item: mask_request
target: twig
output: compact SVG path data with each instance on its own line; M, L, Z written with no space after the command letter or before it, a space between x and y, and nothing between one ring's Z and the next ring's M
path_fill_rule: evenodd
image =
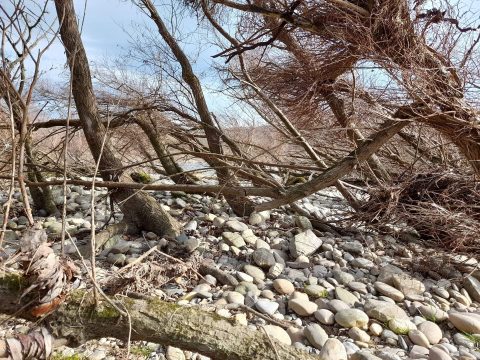
M141 262L153 252L157 250L158 250L158 245L156 245L150 249L139 257L137 258L133 261L120 269L115 273L116 276L120 274L125 272L128 269Z

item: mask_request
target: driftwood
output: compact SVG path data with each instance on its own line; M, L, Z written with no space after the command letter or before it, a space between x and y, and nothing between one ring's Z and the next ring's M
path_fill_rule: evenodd
M157 299L141 300L125 297L115 298L116 306L128 312L132 325L131 339L147 341L160 344L173 346L200 353L215 359L248 360L312 360L317 358L293 347L281 343L261 331L253 331L213 312L194 307L181 306ZM83 290L76 290L70 294L65 302L54 312L47 317L51 332L56 338L67 339L72 346L96 338L113 337L127 341L129 333L129 319L121 316L109 303L101 302L95 311L92 295ZM32 316L18 302L23 282L22 276L0 274L0 314L13 315L33 320Z

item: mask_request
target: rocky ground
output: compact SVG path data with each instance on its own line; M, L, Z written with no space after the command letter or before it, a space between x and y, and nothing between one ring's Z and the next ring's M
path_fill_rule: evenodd
M448 265L439 252L427 250L417 243L403 243L391 237L358 231L344 235L316 231L307 217L293 215L286 210L252 214L249 218L236 218L222 201L202 196L177 193L155 193L158 200L180 221L185 224L184 233L176 239L162 239L149 232L136 237L113 236L98 256L99 283L106 288L116 287L115 292L131 290L165 298L187 306L215 307L218 314L235 320L256 329L262 328L271 336L280 341L316 354L323 360L428 359L433 360L462 359L480 359L480 270L476 270L477 260L462 256L452 256ZM81 246L83 234L92 227L90 211L91 192L81 187L71 186L67 195L68 230ZM57 349L56 359L118 359L126 357L126 345L114 339L102 339L74 349L64 347ZM307 212L318 217L336 219L348 207L334 190L328 189L302 201L300 205ZM208 359L201 355L148 343L133 343L130 352L137 359ZM17 252L17 244L27 221L24 216L12 217L8 225L5 259ZM105 191L96 191L95 227L101 227L110 215ZM214 271L200 279L195 270L203 259L211 259L215 268L230 276L230 285L222 285ZM61 231L61 218L36 216L36 220L54 239ZM0 336L7 336L13 331L26 332L30 324L14 319L6 322L0 332ZM136 279L122 283L114 276L123 266L135 262L122 278ZM154 246L173 257L168 259L156 251L138 261L139 257ZM67 240L66 252L75 258L76 248ZM15 194L14 210L20 208L21 195ZM60 205L63 199L58 188L55 193L55 202ZM121 215L116 214L115 221L121 220ZM254 310L245 312L245 306ZM59 251L59 243L53 246Z

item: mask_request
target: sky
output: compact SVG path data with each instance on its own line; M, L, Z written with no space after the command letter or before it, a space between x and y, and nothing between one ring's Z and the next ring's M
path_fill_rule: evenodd
M100 66L107 61L124 57L132 40L128 32L132 32L135 24L143 26L153 27L152 21L133 4L131 0L74 0L76 11L79 18L84 20L82 35L88 58L92 66ZM219 50L204 40L203 33L196 34L197 22L195 18L190 16L181 22L182 34L175 34L177 38L181 35L181 45L190 57L196 73L202 76L202 84L206 93L206 98L213 110L226 110L230 105L229 100L214 90L221 85L208 71L215 62L211 57ZM58 40L46 53L42 60L42 67L45 71L44 78L52 82L66 83L68 79L68 74L63 46ZM460 0L462 9L480 14L480 0ZM167 6L157 6L158 10L166 23L176 19L171 17L171 8ZM55 10L52 5L50 9L49 21L55 21ZM156 0L156 3L178 3L179 0ZM440 0L432 0L432 6ZM12 0L0 0L0 3L7 2Z

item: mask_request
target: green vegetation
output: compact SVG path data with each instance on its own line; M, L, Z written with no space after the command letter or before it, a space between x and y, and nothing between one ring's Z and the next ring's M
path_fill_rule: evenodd
M51 358L51 360L88 360L88 358L84 356L76 354L70 355L54 354Z

